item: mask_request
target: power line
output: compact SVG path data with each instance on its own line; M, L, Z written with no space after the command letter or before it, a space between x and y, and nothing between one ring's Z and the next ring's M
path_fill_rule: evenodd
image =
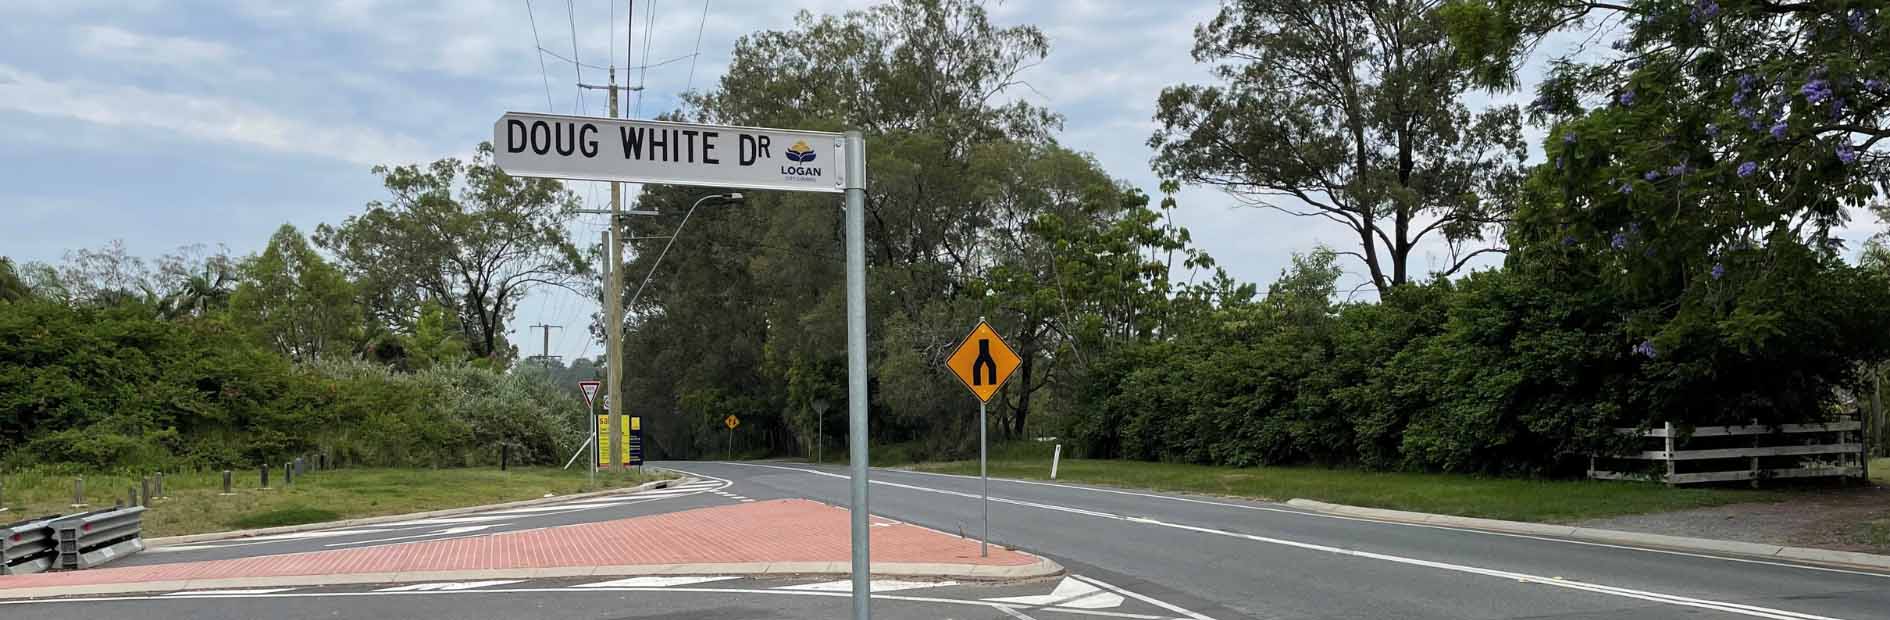
M530 0L524 0L528 10L528 18L530 23L534 41L534 48L540 52L536 55L541 71L541 76L547 100L547 112L555 112L551 91L549 86L548 73L544 63L543 56L543 49L535 23L535 13Z
M556 52L552 50L540 47L540 51L544 54L559 60L586 68L591 68L595 70L607 70L609 67L586 63L581 63Z
M655 13L655 0L649 0L643 53L644 62L648 63L650 45L653 39L653 24ZM639 76L636 101L633 108L632 118L640 116L640 110L647 74L647 66L639 71Z
M682 92L686 93L693 88L693 76L696 66L696 60L700 53L701 43L706 22L706 17L709 10L709 0L704 0L702 16L699 22L698 35L695 46L695 51L690 55L691 63L685 88Z
M572 0L566 0L568 21L571 35L572 60L576 74L576 82L583 83L582 72L583 65L580 60L575 28L574 6ZM583 93L583 88L579 85L576 89L576 104L577 112L581 115L584 110Z

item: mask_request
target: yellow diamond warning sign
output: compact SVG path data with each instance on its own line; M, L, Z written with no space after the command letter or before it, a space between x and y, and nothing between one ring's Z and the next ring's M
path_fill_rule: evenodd
M988 402L1019 365L1022 360L997 334L988 324L981 321L949 357L947 363L952 372L983 402Z

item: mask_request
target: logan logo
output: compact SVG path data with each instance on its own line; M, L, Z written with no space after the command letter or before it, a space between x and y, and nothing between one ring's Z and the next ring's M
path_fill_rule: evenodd
M802 163L808 163L815 160L816 154L810 146L804 141L798 141L787 150L786 153L787 158L792 161Z
M784 153L789 160L801 164L807 164L813 162L816 157L816 152L803 140L797 140L794 144L786 149ZM786 177L804 180L817 180L821 175L821 169L807 165L783 165L780 172Z

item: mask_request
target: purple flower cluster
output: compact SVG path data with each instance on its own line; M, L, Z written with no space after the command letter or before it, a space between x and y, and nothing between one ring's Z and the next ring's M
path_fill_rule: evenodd
M1786 137L1788 129L1787 123L1780 122L1770 127L1770 133L1773 138L1782 140Z
M1642 175L1646 181L1651 182L1657 181L1661 176L1659 172L1651 170Z
M1565 132L1562 138L1563 144L1573 144L1577 141L1577 137L1575 133L1571 131L1572 132Z
M1617 250L1624 249L1627 245L1629 240L1625 233L1617 232L1611 237L1610 246Z
M1705 128L1707 135L1712 138L1717 138L1720 133L1720 128L1715 124L1709 123Z
M1676 177L1684 175L1688 171L1688 167L1683 163L1681 164L1677 164L1673 166L1667 171L1667 175L1671 177Z
M1716 280L1723 278L1726 272L1726 269L1723 263L1715 263L1711 270L1711 277Z
M1857 153L1854 146L1847 140L1840 142L1836 149L1836 155L1841 162L1848 165L1854 163L1857 158Z
M1738 176L1743 178L1752 176L1756 172L1758 167L1756 162L1748 161L1739 165L1737 169Z
M1624 91L1617 96L1617 102L1623 106L1632 106L1635 96L1633 89L1628 90Z
M1650 359L1655 359L1658 355L1657 351L1651 341L1644 340L1632 348L1632 352Z
M1631 182L1622 182L1617 189L1617 192L1621 194L1630 194L1632 191L1632 186Z
M1815 104L1829 98L1833 95L1830 82L1825 79L1814 79L1809 81L1801 87L1801 92L1809 102Z
M1713 19L1719 12L1720 8L1718 4L1712 0L1699 0L1699 1L1688 16L1691 23L1697 23Z
M1756 114L1756 110L1748 104L1752 95L1761 82L1760 78L1749 73L1745 73L1738 78L1737 87L1732 97L1731 102L1741 117L1752 119Z
M1864 86L1871 91L1882 91L1886 90L1886 83L1882 80L1873 78L1865 81Z
M1868 29L1868 14L1862 9L1853 9L1849 14L1847 20L1849 25L1854 32L1863 33Z

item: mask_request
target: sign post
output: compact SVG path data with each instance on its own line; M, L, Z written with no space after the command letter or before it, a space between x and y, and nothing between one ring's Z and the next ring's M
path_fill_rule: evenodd
M589 409L590 419L595 419L596 408L595 397L601 385L601 381L593 380L584 380L579 382L579 387ZM592 453L589 466L590 480L594 488L597 470L597 460L596 455L598 450L596 430L594 426L591 430L591 436L588 442Z
M728 441L727 458L734 460L732 448L732 433L740 424L739 418L732 414L725 418L724 423L728 430Z
M983 515L983 533L981 537L981 556L988 556L989 521L988 512L987 427L986 405L1020 364L1021 359L981 317L979 323L958 346L947 360L948 367L980 401L979 414L979 435L981 494L981 504Z
M493 126L494 163L513 176L831 193L845 193L845 213L849 446L851 461L851 577L854 620L870 620L868 468L864 220L866 171L863 135L856 131L840 133L507 112ZM620 351L612 351L611 386L617 385ZM607 299L621 298L620 278L614 278ZM609 330L622 330L621 317L611 313Z

